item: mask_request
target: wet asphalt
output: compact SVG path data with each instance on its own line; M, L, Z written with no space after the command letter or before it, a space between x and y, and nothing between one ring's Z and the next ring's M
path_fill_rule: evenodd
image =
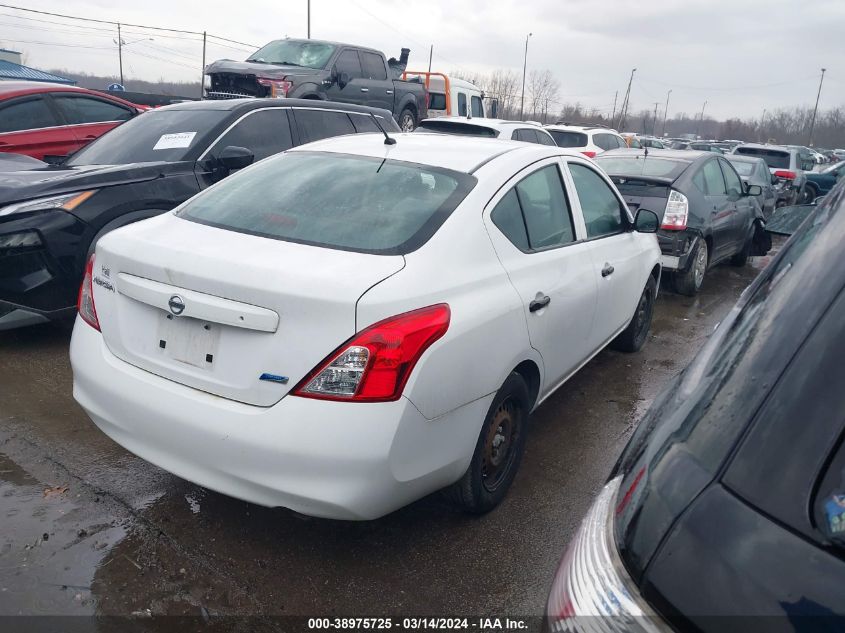
M768 258L753 258L747 267L720 266L710 272L698 298L681 297L661 288L649 342L640 353L628 354L604 350L533 414L525 457L515 483L501 506L482 518L463 515L436 493L377 521L358 523L308 519L282 509L265 509L202 489L140 460L103 436L74 401L68 356L69 326L42 326L0 333L0 614L194 615L331 616L419 614L442 615L525 616L541 614L557 561L640 417L663 385L687 364Z

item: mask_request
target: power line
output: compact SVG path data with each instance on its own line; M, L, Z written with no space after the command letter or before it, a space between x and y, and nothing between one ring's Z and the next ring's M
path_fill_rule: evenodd
M24 40L20 40L5 38L3 38L3 41L40 45L78 48L102 50L112 50L114 47L93 46L70 44L66 44L51 42Z

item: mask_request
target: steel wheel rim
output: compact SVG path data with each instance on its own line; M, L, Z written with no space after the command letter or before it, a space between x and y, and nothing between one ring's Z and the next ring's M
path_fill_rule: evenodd
M638 339L642 337L645 327L649 320L650 312L650 294L648 288L646 288L643 293L640 300L635 318L636 338Z
M411 115L406 113L402 118L401 125L401 130L404 132L410 132L414 130L413 123L413 119Z
M521 411L512 399L508 398L500 404L496 410L485 438L483 459L481 469L482 483L487 492L494 492L502 483L511 471L516 453L514 448L519 438L519 426Z
M697 252L694 264L694 276L696 287L700 287L703 282L704 275L705 275L707 259L707 250L706 243L701 242Z

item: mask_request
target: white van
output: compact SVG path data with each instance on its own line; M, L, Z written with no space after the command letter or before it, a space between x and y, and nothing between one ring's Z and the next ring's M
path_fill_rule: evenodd
M433 118L443 116L466 116L471 113L473 118L486 118L488 114L482 90L470 82L438 72L406 71L401 78L408 80L418 79L424 83L429 94L428 111L428 117ZM495 111L489 114L495 118Z

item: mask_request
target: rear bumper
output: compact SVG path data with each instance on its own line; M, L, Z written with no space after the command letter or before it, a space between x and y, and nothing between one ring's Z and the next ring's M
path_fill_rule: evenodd
M661 249L661 262L663 269L674 271L686 271L690 264L692 251L699 238L698 234L688 230L682 231L673 231L660 229L657 233L658 243Z
M130 452L176 475L218 492L264 506L289 508L300 513L327 518L360 520L377 518L456 481L467 468L475 445L459 447L454 440L454 430L470 424L480 427L493 395L459 408L436 420L426 420L406 397L391 403L355 403L331 402L288 396L270 408L246 405L187 387L130 365L110 353L101 334L77 318L71 343L71 360L74 377L73 396L100 429Z

